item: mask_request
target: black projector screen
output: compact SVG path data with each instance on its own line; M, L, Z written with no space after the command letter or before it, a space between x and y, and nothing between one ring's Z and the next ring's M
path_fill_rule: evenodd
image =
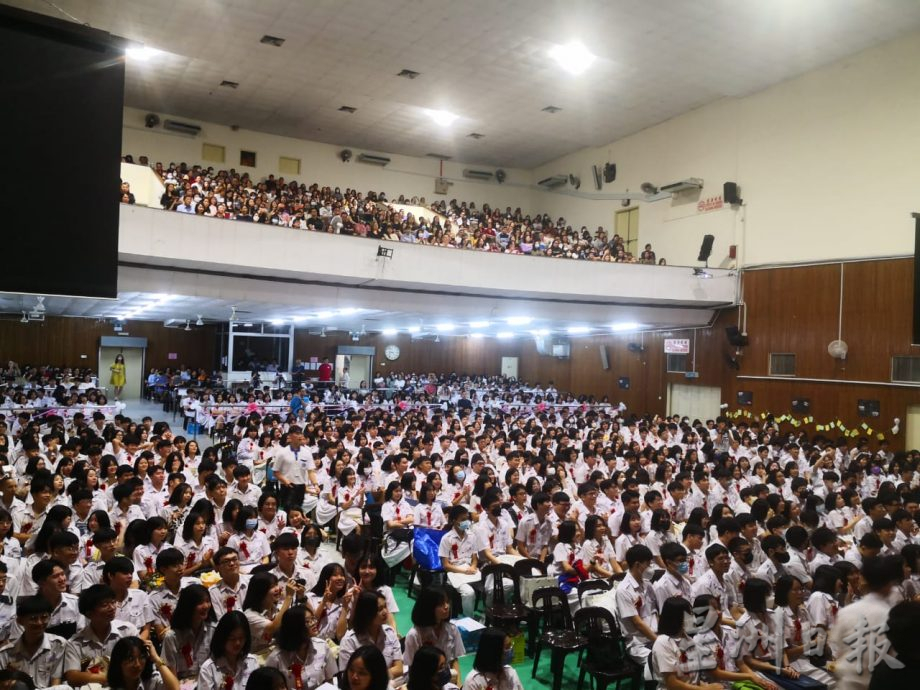
M120 163L124 85L124 42L102 31L0 5L0 58L4 67L0 75L0 134L4 140L3 160L6 203L0 215L4 259L0 273L0 291L9 292L113 298L117 296L117 275Z

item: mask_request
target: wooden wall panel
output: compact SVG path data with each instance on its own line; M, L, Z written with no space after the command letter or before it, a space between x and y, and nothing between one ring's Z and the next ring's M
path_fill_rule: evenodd
M115 335L111 324L98 322L94 319L48 317L44 322L23 324L16 320L0 320L0 358L4 362L11 359L22 365L26 364L97 368L100 337ZM126 329L132 336L148 338L147 366L162 368L185 364L191 367L214 369L216 327L212 326L195 327L189 332L179 329L167 329L157 322L130 321ZM178 354L178 360L169 360L167 355L172 352ZM88 355L85 360L80 355Z

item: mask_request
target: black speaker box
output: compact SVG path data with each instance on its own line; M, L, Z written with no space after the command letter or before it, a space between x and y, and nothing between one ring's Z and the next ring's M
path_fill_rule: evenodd
M738 205L742 203L742 200L740 196L740 190L736 182L725 182L723 186L723 196L724 202L730 205Z
M735 347L745 347L749 342L747 336L742 335L738 327L736 326L730 326L725 328L727 339L730 344Z
M859 398L857 406L857 412L860 417L880 417L880 400L860 399Z
M611 163L606 163L603 170L604 180L605 183L610 183L615 181L616 177L617 169L615 164Z
M705 235L702 242L698 258L698 261L705 262L707 261L711 254L713 245L715 239L713 235Z

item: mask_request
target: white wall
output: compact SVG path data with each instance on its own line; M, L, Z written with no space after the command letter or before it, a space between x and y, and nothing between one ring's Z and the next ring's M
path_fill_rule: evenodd
M506 167L507 180L505 184L476 182L462 177L462 170L467 167L495 171L491 168L459 164L448 161L444 163L444 176L455 182L447 195L434 195L434 181L439 175L440 161L436 159L387 154L392 163L383 168L356 162L356 157L362 150L346 145L331 145L241 129L234 132L230 127L200 121L177 115L160 114L161 120L172 119L202 126L201 134L193 137L163 130L162 126L152 129L144 127L145 111L132 108L124 108L123 154L131 154L136 162L140 155L147 155L151 163L183 162L247 172L257 180L272 174L279 177L279 157L300 158L302 175L285 175L286 180L332 186L351 187L363 192L371 190L385 192L392 201L400 195L424 197L430 203L436 199L458 199L504 207L509 206L527 211L534 209L536 192L530 188L532 172ZM202 159L203 143L225 146L225 160L223 164ZM257 152L257 168L247 168L239 165L240 150ZM355 157L347 164L340 161L339 152L344 148L352 148Z
M535 180L557 173L575 173L591 188L591 165L612 161L618 165L618 181L605 186L603 192L635 191L644 180L662 185L692 176L704 178L703 198L722 194L723 181L739 182L747 208L698 214L692 205L679 208L669 201L640 204L640 242L652 242L658 253L673 263L692 263L704 233L717 236L711 264L727 265L728 245L737 243L743 265L913 254L913 221L908 214L920 210L920 167L916 153L920 147L920 33L915 33L744 98L722 100L603 147L583 150L535 169ZM555 195L557 214L589 226L610 223L620 201L598 201Z

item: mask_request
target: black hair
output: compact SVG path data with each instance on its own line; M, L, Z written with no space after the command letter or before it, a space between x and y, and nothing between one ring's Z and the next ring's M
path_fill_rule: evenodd
M204 520L205 524L205 529L207 529L208 520L206 516L199 512L192 510L188 514L183 522L181 538L186 542L191 542L193 539L193 531L196 523L199 518Z
M141 679L149 679L153 671L152 663L149 658L145 642L137 636L128 636L118 640L112 649L107 672L107 685L112 688L123 688L127 687L122 671L122 664L135 652L147 660L141 673Z
M246 657L251 649L251 633L248 620L242 612L234 610L225 614L220 618L214 631L210 646L211 658L218 659L224 657L227 641L232 633L241 628L244 633L244 644L240 653L240 657Z
M343 565L336 563L327 563L321 571L316 584L311 591L318 596L324 596L326 586L330 579L337 575L345 576L346 574ZM337 596L341 597L344 593L345 589L344 586Z
M195 608L205 601L210 602L210 597L207 588L199 584L193 584L181 589L171 620L170 627L176 630L190 630ZM213 622L217 620L213 607L209 607L208 621Z
M185 557L179 549L173 548L168 548L163 550L157 555L156 562L156 568L161 571L164 568L179 565L183 565L185 561Z
M351 626L357 635L366 635L370 625L373 620L378 614L379 604L380 600L386 601L385 597L377 591L363 591L355 601L353 617Z
M418 593L416 602L412 610L411 617L412 622L415 627L431 627L437 625L437 618L435 612L436 608L444 604L445 601L450 601L446 591L439 587L429 587L423 589Z
M692 612L691 603L682 597L668 597L662 606L661 612L658 623L658 634L673 637L679 636L684 626L684 614Z
M887 637L897 654L898 658L906 662L911 666L915 666L920 653L918 646L918 638L920 638L920 602L906 600L895 605L889 612L887 623Z
M558 531L558 542L566 544L571 544L576 536L578 526L576 522L572 520L564 520L559 524Z
M278 669L273 667L265 666L256 669L251 673L246 683L245 690L288 690L287 681L285 675Z
M481 673L501 674L504 666L504 651L507 634L499 628L490 627L482 631L474 662L472 667Z
M687 557L687 550L680 544L672 542L667 542L661 545L660 554L662 561L673 561Z
M95 584L85 589L80 593L78 601L78 608L81 615L89 617L90 613L103 603L116 600L116 596L113 590L109 586L100 584Z
M788 574L784 574L777 579L774 589L775 606L789 606L789 594L795 582L802 582L797 578Z
M305 606L291 606L283 615L280 626L275 635L278 646L282 651L297 652L304 645L310 642L311 636L305 621L307 610Z
M354 651L346 665L343 690L350 690L350 684L348 678L348 671L356 660L361 660L365 668L371 677L370 683L367 690L386 690L389 686L389 670L382 652L374 645L364 645Z
M832 565L823 564L818 567L813 575L812 589L813 593L817 591L832 595L834 594L837 583L841 581L841 572Z
M637 544L627 549L625 556L628 568L632 568L635 564L643 562L651 562L653 559L653 555L650 549L643 544Z
M903 558L899 555L868 558L863 561L861 573L869 589L876 592L889 585L899 583L903 576Z
M768 581L758 578L750 578L746 582L743 592L743 604L746 610L753 613L764 614L767 612L766 601L771 589L771 585Z
M729 553L725 546L720 543L713 543L706 549L705 554L708 563L713 563L717 557L723 554L728 555Z
M136 571L133 562L125 556L116 556L104 565L102 573L103 578L103 582L107 584L107 578L114 574L132 574Z
M423 646L416 651L412 663L409 668L407 684L407 690L431 690L443 657L446 663L446 654L440 649L433 646Z
M255 573L250 580L242 606L243 611L252 610L259 612L263 612L263 603L267 595L278 583L278 578L272 573L263 571Z

